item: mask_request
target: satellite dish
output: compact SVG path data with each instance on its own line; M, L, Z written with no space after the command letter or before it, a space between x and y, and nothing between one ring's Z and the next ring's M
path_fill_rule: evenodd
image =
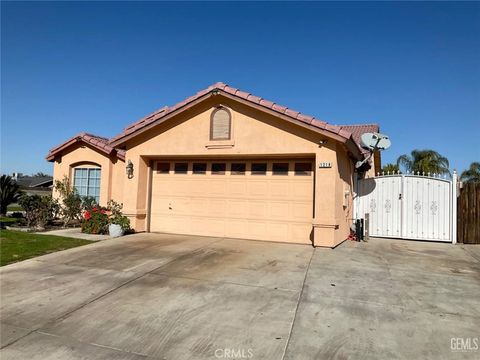
M376 133L365 133L361 135L361 143L362 147L370 151L370 154L362 161L358 161L355 166L358 170L363 164L367 162L372 155L375 150L386 150L391 146L391 142L388 136L384 134Z
M361 135L361 141L362 147L371 151L378 150L384 150L388 149L391 145L391 141L390 141L388 136L384 134L376 133L365 133Z

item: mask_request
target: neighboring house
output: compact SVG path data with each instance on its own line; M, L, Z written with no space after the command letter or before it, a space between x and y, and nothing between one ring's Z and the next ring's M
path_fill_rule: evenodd
M77 135L49 152L46 160L54 162L54 179L69 177L82 195L96 196L102 205L111 199L124 203L124 210L136 231L147 231L288 242L334 247L347 238L352 222L353 179L356 175L354 164L366 156L358 142L362 132L378 132L378 125L355 125L335 126L264 99L221 83L217 83L171 107L165 107L126 127L122 133L111 139L104 138L84 133ZM360 176L370 175L381 166L376 155L361 170Z
M20 173L13 173L12 177L17 183L24 192L29 195L52 195L53 180L53 176L30 176L24 175Z

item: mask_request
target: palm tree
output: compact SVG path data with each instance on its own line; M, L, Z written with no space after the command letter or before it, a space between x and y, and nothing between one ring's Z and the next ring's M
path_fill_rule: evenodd
M8 175L2 175L0 178L0 216L5 216L7 209L8 205L17 202L22 194L18 184Z
M382 172L385 173L398 173L399 171L399 166L396 164L390 163L386 163L382 168Z
M469 168L461 173L460 179L464 182L473 183L480 183L480 162L472 162Z
M449 167L449 163L448 159L437 152L433 150L419 150L417 149L412 151L410 155L405 154L400 156L397 160L397 164L399 167L402 166L408 171L413 172L427 173L446 174L450 174Z

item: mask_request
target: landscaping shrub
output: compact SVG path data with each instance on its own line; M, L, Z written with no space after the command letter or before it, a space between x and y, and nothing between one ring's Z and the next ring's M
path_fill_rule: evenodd
M110 200L107 204L107 208L110 213L110 224L116 224L121 226L122 230L126 233L131 232L130 221L122 212L123 206L123 204L115 202L114 200Z
M90 210L85 210L83 216L84 218L81 225L81 230L83 233L96 234L104 234L108 233L109 217L107 213L107 209L100 207L94 207Z
M56 180L54 186L55 190L59 193L61 201L60 215L63 221L63 225L66 227L68 225L73 221L81 221L82 217L83 205L82 197L78 193L75 188L71 186L69 179L65 176L62 181Z
M60 207L58 201L50 196L28 195L23 195L18 201L25 211L25 218L28 226L43 229L49 222L53 220L58 213Z
M104 234L108 233L108 226L111 224L115 224L120 225L123 231L127 232L131 231L129 219L122 214L123 205L118 203L111 199L107 204L107 207L102 207L97 204L90 202L86 203L81 227L83 233L98 234ZM93 207L89 208L89 203Z

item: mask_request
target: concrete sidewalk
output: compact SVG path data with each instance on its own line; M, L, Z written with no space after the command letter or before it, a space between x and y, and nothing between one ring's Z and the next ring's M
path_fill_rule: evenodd
M112 238L108 235L87 234L81 232L81 228L68 228L64 229L54 230L40 232L36 232L37 234L48 235L62 236L67 237L82 239L94 241L106 240Z

